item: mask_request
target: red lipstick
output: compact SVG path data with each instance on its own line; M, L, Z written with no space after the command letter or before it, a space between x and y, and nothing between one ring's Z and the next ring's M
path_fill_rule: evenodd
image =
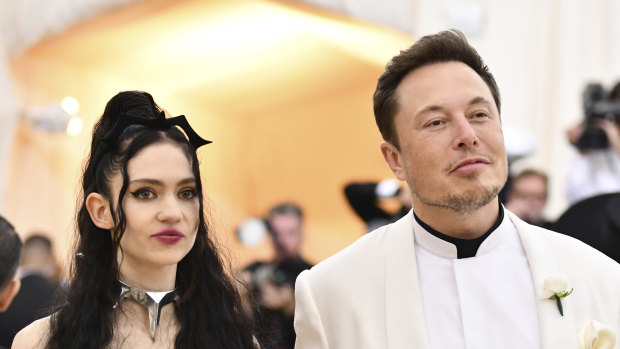
M181 240L185 237L185 235L179 231L175 229L166 229L150 236L153 238L157 240L162 243L171 245L175 244Z

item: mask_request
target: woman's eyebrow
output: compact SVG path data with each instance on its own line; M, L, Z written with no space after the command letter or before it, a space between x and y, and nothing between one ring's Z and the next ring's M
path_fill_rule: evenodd
M140 178L138 179L132 180L128 183L131 184L148 184L156 186L162 186L164 185L163 181L157 179L145 178ZM178 182L179 185L190 184L192 184L196 183L196 179L193 177L189 177L183 179L179 181Z

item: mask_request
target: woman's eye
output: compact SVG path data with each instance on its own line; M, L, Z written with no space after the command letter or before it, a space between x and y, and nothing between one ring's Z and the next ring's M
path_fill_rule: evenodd
M144 200L151 199L155 197L155 195L153 191L149 189L140 189L130 193L135 197L135 198Z
M184 199L189 199L187 200L193 199L197 197L197 193L196 190L192 189L185 189L187 190L182 190L179 194L180 197Z

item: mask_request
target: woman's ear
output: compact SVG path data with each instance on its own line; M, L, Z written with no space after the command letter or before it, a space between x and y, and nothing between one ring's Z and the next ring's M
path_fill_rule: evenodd
M93 222L96 226L100 228L109 230L113 228L113 222L112 215L110 210L110 206L107 199L102 195L98 193L94 192L88 195L86 199L86 207Z

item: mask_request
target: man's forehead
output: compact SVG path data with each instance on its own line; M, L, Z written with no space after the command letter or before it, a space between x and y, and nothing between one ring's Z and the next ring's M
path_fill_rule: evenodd
M414 99L429 102L427 98L435 97L440 98L435 94L450 90L445 87L445 83L460 84L465 84L471 88L477 88L477 93L471 98L477 98L471 103L486 103L497 107L491 90L486 81L474 70L465 63L457 61L448 61L446 62L440 62L424 65L408 72L402 79L396 88L394 96L397 105L401 106L404 101ZM431 101L432 104L441 104L442 98L435 101Z

